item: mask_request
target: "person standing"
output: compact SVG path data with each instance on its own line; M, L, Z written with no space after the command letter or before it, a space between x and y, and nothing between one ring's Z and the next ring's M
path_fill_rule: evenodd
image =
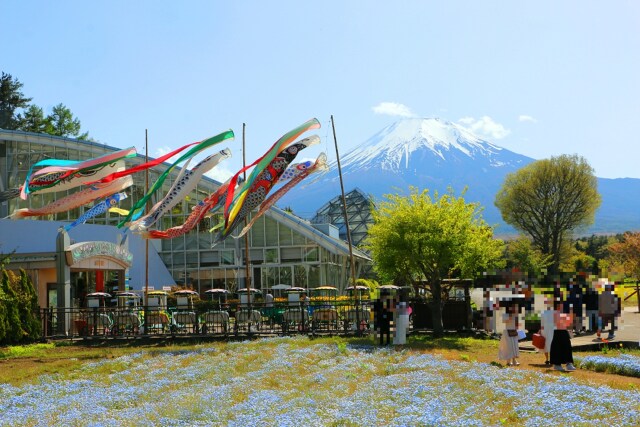
M545 339L545 344L542 350L545 356L545 365L550 365L550 349L554 334L555 327L553 303L553 296L545 295L544 300L545 309L540 316L541 320L541 328L540 333Z
M564 313L571 314L573 321L572 329L576 335L580 335L583 329L582 325L583 323L582 319L583 313L583 297L581 289L577 283L569 282L568 287L568 294L564 304Z
M298 331L306 331L310 314L309 309L310 311L310 299L304 291L300 295L300 308L301 320L298 326Z
M571 342L568 329L573 325L572 314L563 313L563 305L562 301L556 300L554 314L554 326L555 328L550 348L550 362L554 367L555 370L561 371L565 370L561 365L566 364L567 371L575 371L576 369L573 364L573 360Z
M269 292L265 295L264 300L266 309L267 308L272 308L274 305L274 296Z
M269 320L270 324L273 325L274 317L274 296L269 292L267 292L264 297L264 308L265 306L263 313Z
M617 315L620 313L619 306L620 308L619 299L614 292L614 287L612 283L606 283L603 291L599 296L599 313L602 325L599 328L597 334L599 339L602 329L606 328L609 323L610 327L607 339L611 340L615 338L615 330L617 329L615 323Z
M394 326L396 327L393 336L393 344L407 344L407 330L409 327L409 308L406 301L401 301L396 304Z
M507 366L517 366L521 364L518 361L519 354L518 335L518 314L519 312L518 305L512 303L506 306L506 310L502 317L505 327L499 343L498 360L507 360Z
M597 291L592 284L587 283L585 286L585 290L583 296L583 300L585 307L586 312L587 324L588 331L592 333L598 331L598 295Z
M300 305L304 307L308 307L309 305L309 299L306 293L304 292L302 292L300 296Z
M374 315L374 325L376 329L376 334L379 334L379 345L387 345L390 343L391 329L391 324L393 317L393 312L392 299L388 290L384 289L381 293L378 299L373 303Z
M484 330L488 333L495 335L496 331L494 316L494 300L492 296L489 288L484 288L483 309L483 314Z

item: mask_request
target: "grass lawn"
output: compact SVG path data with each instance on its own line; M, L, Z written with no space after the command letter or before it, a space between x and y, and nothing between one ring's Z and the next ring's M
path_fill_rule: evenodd
M559 373L545 367L543 355L521 352L521 367L497 366L497 341L455 337L432 339L427 336L411 336L407 346L381 348L374 345L372 339L323 338L312 340L306 337L262 339L256 341L181 345L99 347L39 345L0 350L0 402L6 402L9 409L0 420L0 425L62 425L414 425L548 425L550 420L563 425L631 425L640 418L640 378L582 370L571 373ZM616 350L609 350L607 357L615 357ZM599 353L575 353L580 356Z

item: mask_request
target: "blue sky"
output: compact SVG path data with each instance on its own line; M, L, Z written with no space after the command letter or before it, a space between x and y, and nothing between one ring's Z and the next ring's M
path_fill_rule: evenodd
M403 116L438 117L468 126L480 136L500 146L537 159L574 152L587 158L599 177L640 177L638 127L640 112L640 2L564 1L317 1L58 1L3 0L0 4L1 27L0 69L23 82L23 92L48 113L52 106L62 102L81 120L83 129L99 142L118 147L136 146L143 153L145 128L149 132L150 156L233 128L237 140L228 145L235 156L222 164L219 173L235 172L242 164L242 123L246 123L246 155L248 164L264 152L279 136L313 116L321 120L321 143L310 156L325 150L331 159L335 157L330 119L333 114L341 155Z

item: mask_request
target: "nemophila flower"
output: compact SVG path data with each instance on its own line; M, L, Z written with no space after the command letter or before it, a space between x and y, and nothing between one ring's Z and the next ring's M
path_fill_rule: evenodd
M640 377L640 357L628 354L622 354L617 356L602 356L598 355L592 356L588 356L581 358L577 358L577 362L581 368L593 370L601 372L609 371L615 373L631 376Z
M0 385L0 401L10 403L0 420L0 426L21 424L44 425L94 425L112 426L132 424L144 426L217 425L317 425L349 423L360 425L494 425L499 415L493 408L502 404L511 408L521 424L533 426L548 424L549 420L563 424L605 422L610 425L629 425L639 418L637 407L639 392L623 392L604 387L580 386L569 379L516 370L501 370L486 364L451 362L437 356L366 346L350 346L346 353L336 352L335 344L316 344L300 337L285 337L268 340L234 343L191 351L161 352L142 352L119 358L84 364L70 381L62 375L43 376L38 383L19 387Z

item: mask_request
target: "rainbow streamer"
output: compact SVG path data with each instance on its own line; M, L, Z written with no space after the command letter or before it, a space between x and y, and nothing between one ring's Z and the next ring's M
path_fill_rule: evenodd
M320 123L315 117L290 131L277 140L269 150L261 157L248 166L237 172L231 179L224 208L225 226L234 221L240 207L244 203L244 199L247 195L247 193L257 178L276 156L280 152L289 144L303 133L310 130L320 128ZM255 165L255 167L249 177L236 194L235 188L239 175Z
M42 216L67 211L82 206L100 198L106 197L115 193L120 192L133 185L133 179L130 177L124 177L115 181L93 185L83 190L71 194L55 201L50 204L38 209L23 208L16 211L9 217L13 219L35 216Z
M197 185L204 174L213 168L221 161L231 157L231 152L228 148L207 157L196 165L192 170L183 169L166 196L152 207L148 214L133 222L129 227L132 231L148 229L179 202L183 200Z
M177 165L190 158L202 150L226 140L235 138L232 130L228 130L208 139L204 140L193 147L176 161L157 179L149 190L132 208L129 213L116 227L121 228L132 219L137 219L141 214L147 201L162 185L168 176Z
M287 170L289 173L286 179L289 181L261 204L258 212L254 215L250 221L235 238L240 238L246 234L257 220L282 197L297 184L310 175L315 172L328 170L327 157L325 153L321 153L318 157L315 162L308 161L292 165ZM284 175L278 181L280 184Z
M188 232L192 229L206 216L209 211L222 205L227 194L227 190L231 180L228 180L217 190L195 206L183 225L174 227L164 231L154 230L142 231L140 233L143 238L152 239L166 239L178 237Z
M136 153L134 146L126 149L121 150L91 159L83 161L77 161L53 159L48 159L35 163L28 172L24 183L21 188L21 192L20 197L25 200L30 192L40 191L58 185L63 182L72 183L72 185L56 188L50 191L63 191L84 184L78 180L73 180L74 177L88 177L96 173L96 171L104 169L105 166L126 158L134 157ZM33 174L34 178L41 177L31 182L31 177L34 167L46 166Z
M291 145L280 152L258 176L254 181L253 185L246 191L245 196L240 199L242 203L234 205L234 209L238 211L229 224L225 223L225 227L215 238L216 243L223 240L228 237L238 224L240 220L247 216L251 210L257 207L262 203L273 186L284 172L288 166L296 157L300 151L308 147L319 143L320 139L316 134Z

